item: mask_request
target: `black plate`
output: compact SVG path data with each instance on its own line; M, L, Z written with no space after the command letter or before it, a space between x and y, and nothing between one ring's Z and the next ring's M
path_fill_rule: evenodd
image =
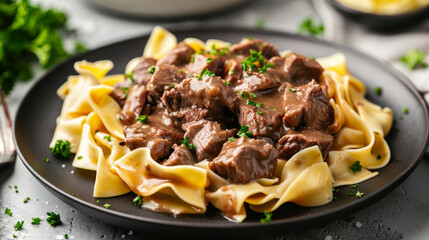
M212 29L185 30L173 32L179 40L189 37L194 37L204 40L212 38L222 39L234 43L239 41L244 37L260 38L272 43L280 49L289 49L305 55L319 57L343 51L347 58L347 63L351 72L366 84L368 91L367 98L382 106L389 106L395 114L395 129L388 135L387 139L392 152L391 162L381 170L379 176L360 184L358 189L366 195L359 199L347 196L349 187L340 188L337 200L324 206L310 208L300 207L293 204L286 204L275 212L272 223L260 224L261 214L248 211L248 218L241 224L229 222L222 217L219 211L210 207L205 215L191 215L175 218L169 215L142 210L132 205L132 200L135 195L131 193L120 197L101 199L98 204L92 196L95 172L76 169L74 174L69 174L73 168L70 160L56 159L50 155L49 146L56 124L55 120L60 113L62 102L56 95L56 91L69 75L74 74L73 65L75 61L84 59L91 61L109 59L116 63L112 73L122 73L128 60L141 54L148 38L147 35L120 42L93 50L65 61L49 72L30 90L20 105L14 125L14 135L20 157L27 168L47 189L65 202L87 214L123 227L156 233L190 234L196 237L199 232L211 236L229 234L268 234L290 231L316 224L324 224L330 221L341 218L372 203L396 187L415 169L427 147L428 130L428 111L422 98L407 78L386 64L348 47L308 37L278 32L233 28L216 28ZM383 89L383 96L378 96L371 90L380 85ZM410 114L404 115L401 110L407 106ZM110 209L102 208L104 203L112 204ZM48 156L51 160L48 164L42 160ZM66 167L62 168L63 163Z
M373 14L364 12L349 8L343 5L336 0L327 0L338 12L354 21L359 23L365 26L370 29L381 32L397 32L409 28L416 26L422 21L429 18L429 6L423 8L417 9L413 11L404 13L391 15Z

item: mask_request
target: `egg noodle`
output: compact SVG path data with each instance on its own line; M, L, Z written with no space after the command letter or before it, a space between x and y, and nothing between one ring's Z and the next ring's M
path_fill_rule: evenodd
M116 115L122 108L110 95L114 84L124 80L124 74L106 75L113 67L113 63L109 61L88 62L84 61L75 62L74 67L78 75L72 76L56 91L64 101L51 144L51 148L59 140L68 140L72 145L71 151L76 154L72 163L75 168L96 171L93 198L104 198L122 195L131 191L143 197L142 208L150 210L175 214L204 214L208 201L215 207L221 210L228 219L241 223L246 217L245 204L255 212L274 211L287 201L301 206L312 207L327 204L333 200L332 187L354 184L373 178L379 173L373 170L384 167L390 161L390 150L384 138L392 127L393 115L389 108L382 108L365 99L365 85L347 71L345 55L338 53L331 56L317 59L324 69L321 80L329 88L328 95L335 114L329 132L336 132L332 148L325 162L317 145L307 148L299 152L287 161L279 159L274 177L257 179L245 184L232 184L212 171L206 160L193 165L164 166L153 160L148 148L138 148L132 151L118 143L124 139L123 125ZM175 36L162 28L155 27L144 50L144 56L159 59L178 44ZM215 43L218 48L226 46L226 42L215 40L202 41L193 38L183 40L196 51L208 49ZM349 167L359 160L362 167L361 171L353 172ZM131 72L137 61L132 59L126 69L126 73Z

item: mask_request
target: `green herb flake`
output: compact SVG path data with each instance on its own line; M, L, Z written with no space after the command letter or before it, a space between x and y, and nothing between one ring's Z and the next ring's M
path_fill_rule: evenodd
M107 203L102 206L107 209L108 209L112 206L111 205Z
M39 218L32 218L32 220L31 224L34 225L39 225L41 221L41 219Z
M238 136L248 138L253 136L252 132L248 132L249 127L245 125L241 126L241 127L237 134Z
M317 59L313 56L309 57L309 59L313 60Z
M195 53L191 55L190 63L194 63L195 59Z
M262 19L257 19L255 22L255 28L259 29L263 29L265 25L265 21Z
M131 80L132 84L135 84L135 81L133 77L134 73L134 70L129 73L125 74L125 76Z
M410 70L413 70L418 67L427 67L427 63L425 62L426 54L426 53L418 49L412 49L403 55L400 59L400 61L406 65L407 65Z
M257 102L259 103L256 103L256 107L262 108L260 107L262 107L262 103L261 102Z
M361 171L362 167L360 164L360 161L356 161L353 165L350 166L350 168L353 172L354 173L359 172L357 171Z
M363 193L362 193L358 191L357 190L356 197L360 198L365 194Z
M289 90L293 93L295 93L297 90L294 88L290 88Z
M183 73L183 70L181 69L179 69L179 73Z
M148 68L148 73L153 75L156 69L156 67L154 66L150 66L152 67Z
M269 213L266 209L264 212L265 218L261 219L260 220L261 223L268 223L272 221L272 213Z
M49 163L49 158L44 158L43 161L46 161L44 162Z
M77 159L80 160L82 159L82 156L78 156Z
M23 202L24 203L28 203L28 202L30 199L30 197L28 197L24 199Z
M60 156L64 158L70 158L71 154L71 145L69 141L67 140L65 141L61 140L57 140L54 146L55 147L50 148L51 153L55 156Z
M12 211L8 208L6 208L4 214L7 215L12 216Z
M111 136L104 136L103 139L105 139L109 142L111 142Z
M246 103L247 105L256 106L257 104L257 103L249 99L248 98Z
M234 74L234 70L232 69L231 69L228 71L228 75L230 75Z
M381 158L381 155L379 153L376 158L378 160L382 159Z
M12 186L11 185L7 186L10 188L8 189L12 189Z
M17 238L18 237L14 234L12 234L13 238Z
M18 188L15 184L14 189L15 189L15 193L19 193Z
M137 119L136 121L141 122L139 123L143 124L147 123L148 117L147 115L140 115Z
M172 84L174 83L170 84L170 88L174 88L174 84Z
M142 196L138 195L133 199L133 204L136 206L141 206L143 204L143 200Z
M234 137L231 137L227 139L232 142L236 140L235 139Z
M231 84L227 81L224 81L224 83L227 87L228 86Z
M54 227L60 225L62 222L60 218L60 214L56 214L53 212L47 212L48 218L47 216L46 220L51 227Z
M338 198L335 196L333 196L333 200L337 200Z
M349 186L352 188L356 188L357 186L357 184L354 184Z
M14 226L15 231L18 231L22 229L23 227L24 221L18 221Z
M241 97L243 98L247 98L248 96L247 92L243 91L242 90Z
M68 234L65 234L64 237L65 239L69 239L69 238Z
M204 77L207 76L214 77L215 75L213 71L209 71L208 69L204 68L201 72L199 76L197 76L197 79L200 80Z
M259 111L258 109L257 114L262 115L263 113L260 109Z
M181 139L181 143L187 147L188 148L192 150L192 149L196 149L196 145L195 145L190 142L188 137L184 137L184 138L182 141Z
M300 23L298 27L298 31L301 33L310 34L308 35L316 36L318 35L323 36L324 34L324 27L323 23L316 24L313 19L312 17L307 17Z
M96 200L96 203L100 203L100 200Z
M408 114L409 112L408 108L406 107L405 106L402 110L402 111L404 114Z
M210 63L214 60L211 58L207 58L206 61L206 63Z
M382 88L378 86L374 89L374 91L375 93L380 96L382 93Z
M251 98L256 98L258 96L256 94L252 93L249 94Z
M355 193L352 191L351 191L347 194L350 196L355 196Z
M332 188L333 193L334 192L338 192L339 190L339 188Z

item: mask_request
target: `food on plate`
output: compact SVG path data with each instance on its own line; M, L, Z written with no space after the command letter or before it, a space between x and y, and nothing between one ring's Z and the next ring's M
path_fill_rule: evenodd
M358 1L352 0L336 0L341 4L349 8L357 10L363 12L384 15L389 15L402 14L416 10L422 8L429 6L429 0L362 0Z
M174 214L204 214L209 203L221 210L224 216L232 221L241 222L246 218L246 205L254 211L269 214L288 201L303 206L320 206L333 201L332 187L359 183L379 174L374 170L384 167L390 161L390 150L384 138L392 128L393 114L389 108L382 108L365 99L365 86L348 72L344 55L340 53L316 60L290 51L279 52L275 46L260 39L244 38L241 42L233 44L212 39L205 42L190 37L178 43L174 35L157 26L146 45L143 56L130 60L124 74L106 75L114 66L110 61L87 62L81 61L74 64L79 75L71 76L58 90L58 94L64 101L51 144L53 148L58 141L68 141L74 156L73 167L96 171L96 176L93 196L97 198L118 196L132 191L137 194L144 209Z

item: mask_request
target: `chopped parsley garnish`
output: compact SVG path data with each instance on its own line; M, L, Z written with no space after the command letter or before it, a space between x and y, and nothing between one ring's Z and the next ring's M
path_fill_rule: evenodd
M64 237L65 239L69 239L69 238L68 234L65 234Z
M382 88L378 86L378 87L375 88L374 91L377 95L381 95L382 93Z
M427 63L425 62L426 54L426 53L418 49L412 49L403 55L400 59L401 63L402 62L409 67L410 70L413 70L418 67L427 67Z
M241 97L243 98L247 98L248 96L247 92L243 91L242 90Z
M49 158L44 158L43 160L48 163L49 162Z
M197 76L197 79L200 80L204 77L207 76L214 77L215 75L213 71L209 71L208 69L204 68L201 72L199 76Z
M357 186L357 184L354 184L349 186L352 188L356 188Z
M231 137L227 139L232 142L236 140L235 139L234 137Z
M309 59L313 60L317 59L313 56L309 57Z
M137 206L141 206L143 204L143 200L142 196L138 195L133 199L133 204Z
M60 214L56 214L53 212L47 212L48 218L47 216L46 220L51 227L54 227L61 224L62 222L60 218Z
M255 22L255 28L260 29L264 28L265 24L264 20L260 19L257 19Z
M103 139L105 139L110 142L111 142L111 136L104 136Z
M267 68L273 68L274 66L274 64L272 63L266 63L268 64L264 64L261 68L260 67L258 71L262 74L266 72L267 70Z
M80 160L82 159L82 156L78 156L77 159Z
M170 88L174 88L174 84L172 84L174 83L170 84Z
M353 165L350 166L350 168L353 172L354 173L359 172L357 171L361 171L362 167L360 164L360 161L356 161Z
M253 70L257 67L255 64L255 62L259 62L261 65L265 60L265 59L262 55L262 51L260 51L258 52L252 49L249 50L250 54L247 58L243 60L241 64L243 71L252 70Z
M12 216L12 211L8 208L5 209L5 214L11 216Z
M183 70L181 69L179 69L179 73L183 73Z
M256 106L257 104L257 103L249 99L247 99L247 104L246 102L247 105Z
M256 103L256 107L260 107L261 108L262 107L262 103L261 102L257 102L259 103Z
M107 203L102 206L107 209L108 209L112 206L111 205Z
M123 87L122 89L121 87L122 93L126 93L129 89L129 87Z
M347 194L350 196L355 196L355 193L352 191L351 191Z
M251 98L256 98L258 96L256 94L252 93L249 94Z
M234 70L232 69L231 69L228 71L228 75L230 75L234 74Z
M365 194L363 193L362 193L358 191L357 190L356 197L360 198Z
M332 188L333 193L334 192L338 192L339 190L339 188Z
M131 80L132 84L136 83L135 82L134 77L133 79L134 71L134 70L129 73L124 75Z
M190 63L194 63L195 59L195 53L191 55Z
M272 218L272 213L269 213L266 209L264 212L265 218L261 219L260 220L261 223L268 223L272 221L271 216Z
M12 186L11 185L7 186L10 188L8 189L12 189Z
M28 197L23 200L24 203L28 203L28 202L30 199L30 197Z
M36 225L40 224L41 219L39 218L32 218L32 222L31 223L32 225Z
M95 201L98 203L101 201L97 200Z
M15 193L19 193L18 188L15 184L14 189L15 189Z
M228 86L231 84L227 81L224 81L224 83L227 87Z
M253 136L252 132L250 132L246 131L250 128L249 127L245 125L241 126L241 127L237 134L238 136L248 138Z
M294 88L290 88L289 90L293 93L295 93L297 90Z
M377 160L381 159L381 155L379 153L376 158Z
M51 152L54 156L60 156L64 158L69 158L71 155L71 145L69 141L67 140L65 141L61 140L57 140L54 146L55 147L50 148Z
M22 229L24 222L25 221L18 221L14 226L15 231L18 231Z
M12 234L13 238L17 238L18 237L14 234Z
M207 58L206 61L206 63L210 63L214 60L211 58Z
M196 145L195 145L190 142L188 137L184 137L183 141L182 139L181 142L181 143L187 147L192 150L192 149L196 149Z
M303 20L300 24L298 28L298 31L302 33L306 33L313 36L320 35L322 36L324 33L324 27L323 23L317 24L314 21L312 17L307 17L307 18Z
M152 67L148 68L148 73L150 74L154 74L155 70L156 70L155 66L150 66Z
M408 108L406 107L404 107L402 111L404 114L408 114L409 112Z
M141 122L139 123L143 124L147 123L148 117L147 115L140 115L137 119L136 121Z
M263 113L260 109L259 111L258 109L257 114L262 115Z

